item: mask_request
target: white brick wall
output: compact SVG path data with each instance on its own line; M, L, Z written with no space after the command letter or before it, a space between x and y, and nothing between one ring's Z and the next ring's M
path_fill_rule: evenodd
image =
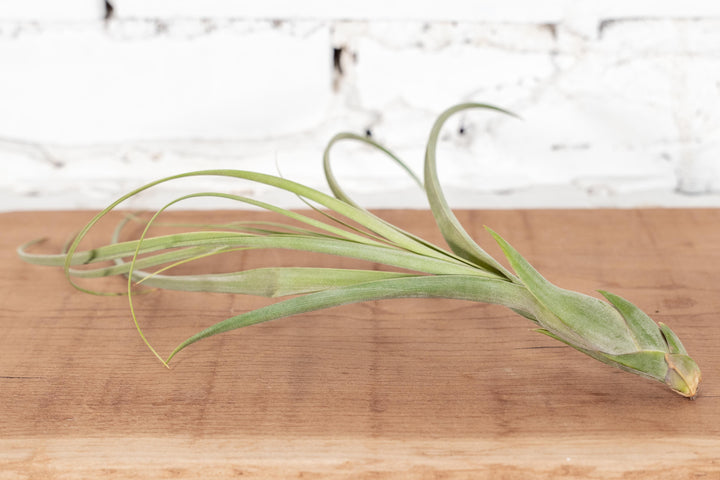
M443 108L466 99L497 104L519 113L523 121L484 112L463 113L452 120L443 139L441 175L453 205L460 207L540 207L720 205L720 2L553 0L379 2L318 1L112 0L109 18L103 1L0 0L0 210L101 207L128 189L164 175L202 168L240 168L276 173L324 189L320 159L325 142L338 130L370 131L420 171L425 138L433 119ZM401 171L380 156L352 144L335 149L337 174L363 204L374 207L424 207L424 200ZM297 201L252 185L218 185L210 179L167 186L133 201L132 207L148 207L190 190L227 188L297 206Z

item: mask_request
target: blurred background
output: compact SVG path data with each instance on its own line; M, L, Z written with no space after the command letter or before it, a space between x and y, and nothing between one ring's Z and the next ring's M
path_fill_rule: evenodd
M95 0L0 0L0 211L43 209L98 209L136 186L164 176L196 169L233 168L268 172L325 190L321 162L324 145L339 130L368 135L392 149L420 173L426 139L434 118L445 108L465 100L489 103L514 111L521 119L484 111L462 113L449 120L440 144L440 175L452 206L460 208L546 208L720 206L720 1L512 0L366 1ZM424 196L405 173L382 156L357 143L343 143L333 149L335 169L347 192L364 206L426 208ZM167 184L128 202L128 208L152 208L185 192L218 189L277 201L285 206L302 206L295 197L279 197L262 186L199 179ZM186 208L238 207L221 203L187 203Z

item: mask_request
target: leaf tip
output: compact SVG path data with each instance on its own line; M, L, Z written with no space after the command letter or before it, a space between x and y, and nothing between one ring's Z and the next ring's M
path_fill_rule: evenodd
M486 225L482 225L485 229L495 240L501 247L505 244L507 244L507 243L498 233L488 226Z

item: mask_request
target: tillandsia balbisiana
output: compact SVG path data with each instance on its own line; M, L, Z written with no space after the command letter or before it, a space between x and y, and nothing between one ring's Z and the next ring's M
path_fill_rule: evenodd
M629 301L605 291L600 292L607 301L557 287L545 279L499 234L489 229L511 266L512 272L484 251L465 231L449 207L437 178L436 153L440 130L451 115L470 108L484 108L507 114L511 112L487 104L463 103L442 112L433 125L427 142L423 181L390 151L367 137L346 133L335 135L324 151L324 169L332 196L282 177L242 170L204 170L175 175L149 183L125 195L97 214L76 236L65 252L57 254L29 253L27 244L17 250L25 261L36 264L62 267L71 285L84 292L102 295L126 294L130 300L130 312L140 336L154 354L166 365L178 352L198 340L227 331L304 312L314 311L345 304L373 300L414 297L459 299L503 305L535 323L537 331L558 340L599 361L663 384L684 397L695 398L701 377L699 368L669 326L658 324ZM355 204L341 189L330 168L330 150L337 142L350 139L363 142L383 151L408 172L425 191L435 220L451 250L445 250L391 224ZM289 298L221 321L183 341L164 360L144 337L132 307L132 291L140 285L174 290L218 292ZM79 250L79 243L100 219L130 197L159 184L177 179L202 176L217 176L248 180L291 192L322 213L320 219L250 198L218 192L201 192L180 197L156 211L137 240L119 242L117 232L109 244L85 251ZM173 267L205 257L234 251L276 248L345 256L394 267L393 271L279 266L218 274L173 275L166 273ZM166 208L194 197L220 197L279 213L295 223L241 222L166 235L148 236L149 228ZM126 292L99 292L80 286L73 278L90 278L124 274L127 278ZM113 266L75 267L113 261ZM142 270L157 267L153 272Z

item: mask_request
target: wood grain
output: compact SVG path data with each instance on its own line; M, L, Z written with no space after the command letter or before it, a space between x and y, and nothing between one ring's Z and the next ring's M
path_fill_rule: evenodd
M89 296L70 288L58 270L22 264L13 250L21 243L43 235L53 237L35 250L51 252L91 217L89 212L6 213L1 215L0 339L0 479L33 478L311 478L648 479L720 478L720 322L716 319L720 304L720 210L460 211L457 216L496 258L501 255L481 226L491 224L556 284L587 293L603 288L626 297L677 332L702 369L704 379L698 400L687 401L659 385L605 366L531 330L533 324L501 307L447 300L398 300L352 305L270 322L207 339L182 352L167 371L141 343L130 321L126 298ZM268 301L238 296L161 292L137 298L140 319L150 340L163 354L202 327ZM259 255L239 254L215 261L218 268L243 268L272 263L357 266L359 262L276 251ZM381 216L436 243L441 240L427 211L385 211ZM247 212L179 212L171 216L186 221L224 221L268 216ZM122 279L105 279L99 283L108 290L122 290ZM113 222L102 223L92 242L109 236Z

